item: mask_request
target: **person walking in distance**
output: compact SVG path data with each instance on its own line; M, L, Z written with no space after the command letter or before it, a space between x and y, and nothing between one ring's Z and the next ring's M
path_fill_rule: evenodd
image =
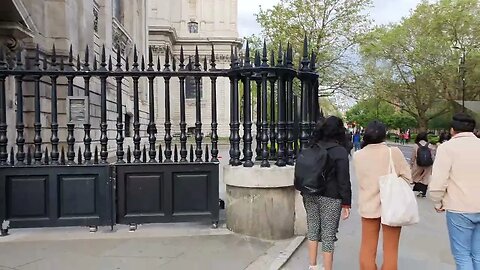
M353 138L353 142L355 151L356 151L360 150L361 142L361 136L360 131L357 130L354 135Z
M390 170L390 160L389 156L391 151L393 164L398 175L411 183L411 174L410 167L402 153L397 147L388 147L385 142L386 138L386 126L382 123L378 121L373 121L366 127L363 143L363 148L354 154L353 160L356 174L359 185L359 213L362 218L362 236L360 252L360 270L377 270L376 259L380 227L383 231L383 265L382 270L397 270L399 241L401 232L401 227L393 227L381 224L381 211L380 190L379 181L380 177L388 174Z
M413 190L419 192L419 197L426 197L427 190L429 182L431 178L432 171L432 167L434 160L434 150L432 145L428 141L428 135L426 132L422 132L417 135L415 141L414 150L411 158L412 178L415 184Z
M453 117L451 129L452 138L438 147L428 194L435 204L436 211L440 213L446 211L446 217L451 249L458 270L480 270L480 160L477 155L480 151L480 141L473 133L476 123L472 117L460 112Z
M345 141L345 130L343 122L340 118L332 116L316 126L309 147L300 152L295 167L295 188L301 192L307 216L307 230L309 261L309 269L313 270L320 269L317 264L318 242L322 242L323 270L333 270L333 261L334 245L341 215L345 221L350 215L351 195L351 187L349 169L349 159L347 151L341 144Z

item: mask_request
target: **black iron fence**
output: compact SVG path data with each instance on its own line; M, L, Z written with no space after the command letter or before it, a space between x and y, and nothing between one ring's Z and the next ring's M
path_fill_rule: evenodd
M99 224L122 222L159 222L209 217L218 222L218 167L219 163L217 101L217 79L224 77L230 79L230 165L252 167L257 160L261 167L269 167L272 161L278 166L294 165L295 153L305 146L320 114L318 100L318 75L315 70L315 53L309 56L305 39L303 56L297 70L293 63L293 51L290 45L285 51L279 48L276 61L273 51L268 59L266 44L252 59L248 43L242 57L232 47L230 69L217 69L214 47L209 58L200 59L197 47L194 56L187 61L182 47L177 59L167 48L162 66L160 58L154 59L152 51L140 58L135 48L131 65L128 57L123 58L118 50L116 56L107 56L103 46L98 63L95 56L91 64L88 46L82 61L80 56L74 57L71 47L67 57L57 55L54 46L51 56L42 58L37 46L36 54L26 59L21 52L10 58L0 49L0 196L0 219L12 220L17 226L53 226L92 223ZM185 85L187 77L193 77L195 84L195 114L194 143L188 146ZM133 144L125 147L126 132L123 106L127 101L123 100L124 80L132 81L133 101ZM59 121L59 80L66 80L67 101L81 97L74 113L70 102L67 121ZM112 81L114 85L116 110L115 138L108 138L107 87ZM141 80L146 80L148 93L148 119L145 140L141 135L139 90L142 86ZM26 136L24 86L33 87L33 136ZM93 81L99 81L99 127L93 127L90 121L91 107L88 101L93 92L91 85ZM161 94L165 98L163 138L159 138L156 117L156 96ZM201 111L201 84L204 79L211 81L211 112ZM47 80L50 126L42 126L41 116L44 111L41 94L42 85ZM14 110L7 111L7 95L14 84L16 103ZM172 106L179 106L180 116L178 123L172 123L171 112ZM180 132L178 145L173 142L172 125L178 125ZM202 120L203 113L211 113L210 127L205 128ZM164 85L163 94L154 86L157 78L163 79ZM8 135L15 131L15 146L9 149ZM15 129L7 127L7 117L13 117L15 113ZM178 104L172 104L171 91L179 91ZM114 155L109 156L109 143L115 141ZM67 130L65 138L59 136L60 125ZM172 80L179 81L179 89L171 89ZM99 137L91 136L94 128L99 129ZM204 133L210 134L209 142L205 142ZM17 168L27 168L23 173ZM77 137L80 131L84 137Z

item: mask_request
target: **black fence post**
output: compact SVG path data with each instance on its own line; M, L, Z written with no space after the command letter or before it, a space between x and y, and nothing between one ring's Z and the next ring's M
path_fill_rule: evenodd
M203 156L202 142L203 138L202 132L201 109L201 88L200 90L201 84L201 76L196 75L195 78L195 112L196 117L195 128L195 143L196 141L195 155L196 157L195 162L203 162L202 156ZM198 49L198 45L195 49L195 56L194 71L201 71L200 67L200 63Z
M66 164L71 165L75 164L75 148L74 150L75 143L75 139L74 134L75 124L70 120L72 119L67 119L68 123L67 124L67 158L68 160ZM66 76L67 80L67 93L68 97L72 97L73 95L73 89L74 85L73 84L74 76L72 75L68 75ZM70 46L69 54L68 59L69 63L68 63L67 67L69 71L73 71L73 57L72 46Z
M219 152L218 147L218 135L217 128L218 130L217 113L217 91L216 87L217 77L215 76L210 76L211 82L211 90L212 106L211 110L212 116L211 130L212 129L211 139L212 145L211 153L212 157L211 162L219 162L218 157ZM212 44L211 61L211 71L216 71L215 54L214 47Z
M165 129L165 134L164 138L165 144L165 162L172 162L172 140L171 129L172 123L171 125L170 106L170 76L164 77L165 89L165 124L164 122ZM172 71L170 69L170 56L169 54L170 50L168 46L165 55L165 62L163 71L166 72ZM160 159L159 162L163 162Z
M148 150L149 158L149 163L156 163L156 135L157 131L155 121L155 112L154 107L155 109L154 101L155 103L154 94L154 83L155 75L148 75L149 93L148 97L149 107L149 122L147 130L149 143L149 152ZM149 50L148 72L154 72L153 65L154 67L153 60L153 54L151 46Z
M4 75L0 75L0 165L4 166L8 165L8 153L7 147L8 143L7 132L7 125L6 118L7 120L6 105L6 82L5 84L6 76ZM4 70L8 69L4 49L0 45L0 70Z
M305 36L304 42L303 57L301 64L299 75L301 82L302 93L301 94L301 116L300 123L301 121L300 128L300 149L306 149L309 139L309 134L308 134L310 126L309 115L309 108L311 103L308 98L309 98L309 82L308 75L304 73L309 71L308 47L307 37Z
M248 73L244 74L243 82L244 88L244 115L243 119L244 123L244 135L243 139L244 145L244 157L245 161L243 165L245 167L254 167L254 164L252 160L253 155L252 148L252 142L253 140L251 130L252 130L251 111L251 84L250 77L251 75L249 71ZM247 40L246 48L244 68L251 68L249 44Z
M140 76L139 75L132 76L133 81L134 107L134 123L133 121L134 134L133 138L134 146L133 155L134 159L133 163L141 163L141 151L140 147L141 141L140 133L139 110L139 80ZM138 61L138 57L136 45L134 47L134 61L132 71L137 72L139 71L138 66L139 66Z
M239 70L239 64L236 49L234 53L233 46L231 52L232 57L231 68L233 70L232 74L230 78L232 84L231 87L231 94L232 106L231 110L230 137L230 142L231 146L230 151L230 165L235 166L241 165L240 156L240 139L239 130L240 126L239 119L239 91L238 86L239 80L238 75L235 71Z
M107 95L106 91L107 77L108 76L106 66L106 61L105 46L102 47L101 63L99 71L104 72L104 74L100 75L101 97L101 106L100 111L101 109L100 130L101 135L100 138L100 143L101 147L100 154L101 164L106 164L108 157L108 151L107 147L108 143L107 130L108 126L107 125L107 99L106 95Z
M261 81L261 77L259 73L255 74L254 73L254 78L256 85L256 94L257 92L256 101L256 117L256 151L255 149L256 155L256 160L259 161L262 159L262 147L261 149L262 141L262 102ZM255 67L258 68L262 65L261 64L260 55L258 51L256 51L255 54Z
M117 158L117 163L121 164L125 163L124 158L124 150L123 145L124 141L123 130L123 111L122 107L123 105L122 88L122 84L123 76L118 75L115 77L116 81L116 97L117 105L116 103L117 115L117 123L116 121L117 134L116 138L117 146L116 154ZM116 72L120 73L122 72L121 55L120 47L117 45L117 55Z
M187 140L186 125L185 98L185 76L179 76L180 84L180 162L187 162ZM181 47L180 58L179 71L185 71L184 56L183 46Z
M261 88L262 94L262 137L261 135L262 143L262 158L261 167L270 167L269 159L268 144L269 140L268 131L268 123L267 108L268 97L267 80L268 72L262 70L261 74L262 80ZM266 47L266 43L264 40L263 52L262 63L262 67L266 68L268 65L267 51Z
M59 165L59 156L58 145L59 141L58 134L58 124L57 91L57 81L58 75L50 75L51 81L51 120L52 118L51 125L51 137L50 139L52 147L50 155L51 160L49 164L55 165ZM51 61L51 70L57 71L57 67L56 56L55 46L53 46Z
M276 111L275 106L276 108L275 95L275 83L277 79L277 76L275 72L271 72L269 75L270 89L270 141L270 151L269 156L271 160L275 160L276 158L277 153L276 134ZM270 62L272 67L275 65L274 52L272 49L271 56L271 60Z
M91 143L92 141L90 133L91 129L90 119L89 117L85 119L84 128L84 137L83 141L85 146L84 156L85 164L88 165L92 163L91 159L92 159ZM84 96L89 102L90 92L90 80L91 76L87 73L84 77ZM84 58L83 71L87 72L90 71L89 64L89 48L87 44ZM87 115L90 115L90 105L88 101L87 111Z

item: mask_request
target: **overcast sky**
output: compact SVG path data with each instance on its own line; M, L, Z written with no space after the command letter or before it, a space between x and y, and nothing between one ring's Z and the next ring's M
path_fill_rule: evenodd
M375 22L377 24L382 24L399 21L403 17L409 14L410 10L414 8L422 0L373 0L374 7L370 10L371 17ZM241 37L248 36L252 34L260 34L260 27L256 22L254 14L258 12L260 3L262 4L262 8L268 8L279 2L279 0L238 0L238 23L239 33Z

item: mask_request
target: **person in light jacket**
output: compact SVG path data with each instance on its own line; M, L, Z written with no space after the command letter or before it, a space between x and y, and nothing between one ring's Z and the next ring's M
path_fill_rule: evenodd
M472 117L461 112L453 117L451 132L452 136L451 140L442 144L438 148L433 168L432 179L429 186L429 197L434 201L436 211L440 213L446 211L447 226L449 234L451 250L456 262L457 270L480 270L480 160L478 156L480 152L480 141L473 133L476 123Z
M433 159L435 152L435 147L428 142L428 134L425 132L420 132L415 139L415 143L411 159L412 177L413 181L415 184L413 190L420 192L418 196L426 197L427 189L431 178L432 172L432 166L425 167L417 165L417 156L418 150L420 146L428 146L430 150Z
M381 224L381 210L379 178L389 173L390 148L395 169L398 175L412 184L410 167L401 151L395 147L389 148L385 142L386 138L386 126L382 123L378 121L373 121L366 127L363 144L363 149L354 154L353 161L359 187L358 193L359 197L358 201L359 213L362 218L362 235L360 255L360 270L377 270L376 262L377 248L379 237L379 233L381 226L383 231L383 270L397 270L398 252L401 227L393 227Z

